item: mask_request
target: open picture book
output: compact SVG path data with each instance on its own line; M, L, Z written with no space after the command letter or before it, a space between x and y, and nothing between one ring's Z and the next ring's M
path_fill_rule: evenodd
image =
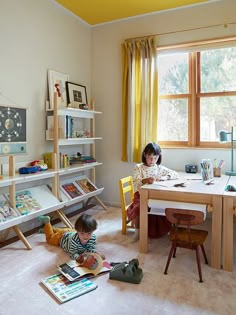
M99 254L93 253L86 253L85 261L81 264L80 264L74 260L71 260L65 263L58 266L57 267L61 274L63 274L69 281L73 281L80 278L85 277L89 278L94 277L101 274L109 272L112 268L112 266L107 262L102 260L101 256Z
M80 296L96 289L97 285L88 279L84 278L73 282L69 281L64 275L60 274L55 274L53 275L48 277L41 280L41 282L49 291L51 293L55 296L60 303L63 303L68 301L76 297Z

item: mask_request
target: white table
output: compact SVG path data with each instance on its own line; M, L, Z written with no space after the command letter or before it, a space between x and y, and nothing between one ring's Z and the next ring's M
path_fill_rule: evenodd
M223 196L225 187L229 179L229 176L222 175L221 177L215 177L212 185L205 185L201 179L201 174L192 174L180 173L180 178L176 180L170 180L156 183L149 185L143 185L140 189L140 252L145 253L148 251L148 207L147 207L149 199L166 200L210 205L212 209L212 230L211 253L211 266L217 269L221 269L221 258L222 226ZM173 184L185 182L186 187L174 187Z

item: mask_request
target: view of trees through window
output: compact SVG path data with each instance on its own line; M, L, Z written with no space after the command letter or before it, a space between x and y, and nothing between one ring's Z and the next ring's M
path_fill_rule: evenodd
M218 145L218 132L222 129L230 131L232 125L236 128L236 47L227 47L225 48L204 50L198 52L166 53L158 56L158 90L159 96L158 119L158 141L168 144L196 146L203 146L207 144L209 147Z

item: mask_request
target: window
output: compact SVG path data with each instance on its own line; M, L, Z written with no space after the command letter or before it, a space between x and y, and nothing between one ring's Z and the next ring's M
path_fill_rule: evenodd
M202 50L191 52L172 52L158 54L158 83L159 97L158 120L158 140L161 145L168 145L200 147L215 147L219 146L218 137L218 131L222 129L230 131L231 126L236 126L236 47L221 48Z

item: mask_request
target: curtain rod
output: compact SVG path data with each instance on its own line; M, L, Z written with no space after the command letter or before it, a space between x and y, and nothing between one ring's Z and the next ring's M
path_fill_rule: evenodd
M130 40L143 39L153 36L159 36L164 35L175 34L177 33L191 31L204 29L211 28L215 27L222 26L225 28L228 28L229 25L233 25L236 24L236 22L229 22L231 23L218 24L214 25L206 26L195 28L180 30L169 32L165 32L157 34L153 34L149 35L131 38L124 40L126 41Z

